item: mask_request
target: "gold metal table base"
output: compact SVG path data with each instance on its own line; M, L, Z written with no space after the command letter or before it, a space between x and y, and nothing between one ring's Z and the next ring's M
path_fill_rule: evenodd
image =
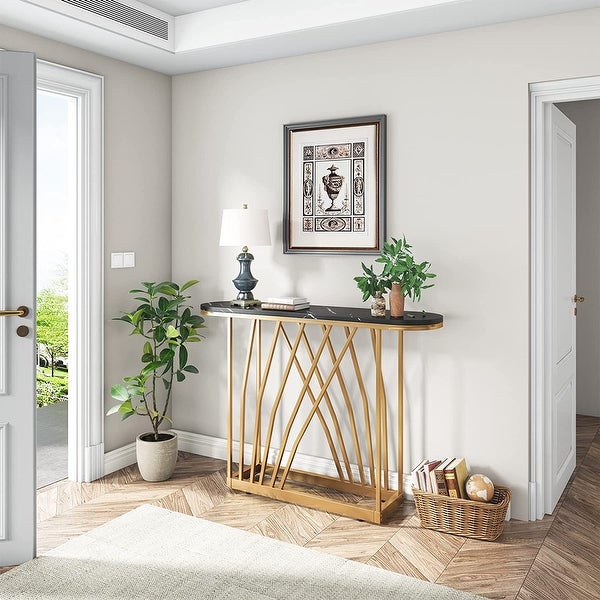
M289 482L308 484L305 492L297 486L293 489L270 485L271 477L263 484L250 480L247 471L239 478L239 471L234 471L232 477L226 480L230 488L308 507L378 524L382 523L385 516L391 512L394 507L402 501L402 493L394 490L383 490L381 494L381 503L377 511L375 501L376 491L374 486L367 486L357 483L352 483L324 475L320 475L290 468L288 475ZM312 486L322 487L356 495L364 498L360 505L316 494ZM274 467L270 464L266 471L273 473Z
M228 443L227 482L231 488L379 524L402 501L403 429L403 335L405 330L426 330L442 327L441 316L439 322L394 323L388 318L378 323L308 318L304 315L276 315L259 309L215 311L212 304L202 305L204 314L227 317ZM336 476L300 470L293 465L300 445L310 426L317 422L330 453ZM396 334L396 394L394 406L388 406L382 366L382 333L387 330ZM234 322L237 318L250 320L244 365L237 394L234 390ZM390 455L396 456L398 490L390 485ZM370 347L371 360L361 370L360 351L365 341ZM339 500L318 491L317 487L340 491ZM271 340L264 340L263 324L270 321ZM362 497L359 505L352 499L344 500L344 493ZM275 441L276 424L281 424L280 440ZM281 366L274 367L275 357L284 357ZM253 371L256 379L252 387L251 376ZM234 440L239 446L234 454ZM373 371L367 378L365 369Z

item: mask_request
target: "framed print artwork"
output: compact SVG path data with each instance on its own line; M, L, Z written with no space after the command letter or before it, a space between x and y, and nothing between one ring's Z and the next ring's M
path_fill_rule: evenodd
M385 235L385 199L386 115L371 116L284 125L284 192L283 235L284 253L355 254L377 254L381 252Z

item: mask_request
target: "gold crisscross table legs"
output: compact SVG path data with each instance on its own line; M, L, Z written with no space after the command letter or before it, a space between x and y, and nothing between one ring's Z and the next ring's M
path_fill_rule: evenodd
M397 398L394 412L397 416L392 426L389 422L388 406L382 370L382 333L385 328L345 322L270 319L271 342L264 343L263 320L255 317L250 323L242 376L236 380L240 390L234 390L234 316L228 316L228 485L232 488L380 524L385 515L402 500L403 360L403 328L390 328L397 336ZM300 445L315 421L331 455L335 475L300 470L293 466ZM390 437L396 441L395 456L398 473L399 489L391 489L389 465ZM360 337L363 356L365 343L371 346L368 368L371 372L368 382L361 367L356 339ZM343 494L329 496L315 491L314 486L325 487L364 498L342 501ZM253 385L251 378L254 370L256 379ZM275 429L280 428L276 441ZM234 440L239 443L234 451ZM307 485L289 485L295 482Z

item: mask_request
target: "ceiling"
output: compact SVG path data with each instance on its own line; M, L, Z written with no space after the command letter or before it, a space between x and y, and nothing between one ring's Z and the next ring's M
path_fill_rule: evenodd
M198 12L209 9L238 3L247 0L144 0L144 4L157 9L167 14L174 16L184 15Z
M327 0L143 0L0 0L0 23L168 74L176 74L217 68L424 35L585 9L600 7L600 0ZM122 19L123 8L132 17L136 24ZM157 23L160 29L158 34L153 28Z

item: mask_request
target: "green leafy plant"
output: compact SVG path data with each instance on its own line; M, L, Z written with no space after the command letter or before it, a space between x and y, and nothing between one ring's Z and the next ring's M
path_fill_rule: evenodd
M67 400L68 396L68 379L66 376L62 377L52 377L47 375L42 371L37 371L36 384L37 399L36 403L38 407L44 406Z
M68 300L67 295L53 289L43 289L37 299L37 316L36 325L37 343L43 345L50 359L50 365L53 377L54 375L56 357L68 354Z
M145 338L141 356L142 367L140 373L123 379L124 384L117 384L111 388L111 396L120 403L108 410L107 415L120 412L123 420L133 415L148 416L151 422L155 440L159 440L159 428L164 421L172 422L168 414L174 383L183 381L188 373L198 374L197 367L188 363L188 353L187 344L202 341L197 329L204 328L204 319L199 315L193 314L191 308L185 304L190 297L182 293L199 281L191 280L180 286L173 282L142 282L143 289L135 289L130 291L141 304L132 311L114 319L125 322L132 327L131 335L139 335Z
M372 297L373 298L386 292L388 288L388 280L374 272L372 265L368 267L363 263L361 263L364 274L354 278L360 291L362 292L362 300L365 301Z
M425 284L428 280L437 276L429 271L431 265L429 261L417 262L414 258L411 245L407 243L405 236L401 239L391 238L391 243L385 242L381 255L375 261L384 265L380 277L386 281L387 289L391 288L392 282L401 284L403 294L414 301L420 300L422 290L433 287L433 283Z

